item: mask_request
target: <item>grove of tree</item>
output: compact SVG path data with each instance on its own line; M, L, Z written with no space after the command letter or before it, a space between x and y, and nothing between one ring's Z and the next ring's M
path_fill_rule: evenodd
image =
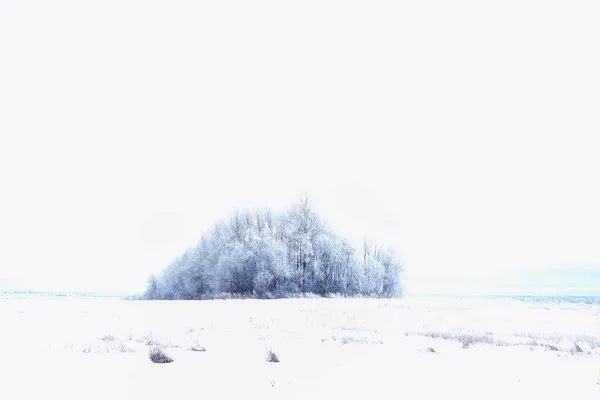
M317 214L306 197L284 212L276 213L268 209L236 212L230 219L220 221L192 247L171 262L161 274L150 278L143 298L152 300L189 299L201 299L212 298L223 293L244 297L272 298L291 297L305 294L380 297L400 297L402 293L401 276L402 268L393 250L378 247L365 240L360 252L334 232Z

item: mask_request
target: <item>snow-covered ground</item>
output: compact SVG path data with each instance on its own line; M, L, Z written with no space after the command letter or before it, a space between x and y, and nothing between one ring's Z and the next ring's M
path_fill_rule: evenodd
M0 383L2 398L19 399L55 398L66 399L183 399L200 398L359 399L379 397L421 399L451 398L472 399L514 399L553 398L600 399L600 306L588 305L490 300L406 299L398 300L342 299L236 300L151 302L111 299L4 295L0 297L0 341L2 345ZM153 364L148 357L149 346L162 346L175 361L169 364ZM281 362L266 362L267 350L275 351Z

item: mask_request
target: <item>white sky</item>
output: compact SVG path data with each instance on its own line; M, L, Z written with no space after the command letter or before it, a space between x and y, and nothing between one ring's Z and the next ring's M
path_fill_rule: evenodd
M281 208L307 192L321 213L338 231L357 242L365 235L398 249L407 271L409 293L494 290L498 274L552 267L600 266L600 52L600 6L595 2L572 1L432 2L330 1L210 2L105 0L94 2L68 1L3 1L0 6L0 285L55 290L135 291L143 289L148 274L160 271L172 258L196 241L213 222L236 208L261 204Z

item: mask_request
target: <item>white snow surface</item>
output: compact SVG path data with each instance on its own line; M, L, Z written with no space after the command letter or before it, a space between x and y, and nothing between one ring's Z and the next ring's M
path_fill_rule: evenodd
M547 399L551 398L600 399L600 306L594 305L493 300L405 299L397 300L351 299L229 300L199 301L128 301L119 299L0 295L0 339L2 344L1 397L9 399L190 399L199 398L360 399L371 398L426 399L449 398L472 399ZM175 361L168 364L153 364L148 357L149 346L161 346ZM281 362L266 362L268 350L275 352Z

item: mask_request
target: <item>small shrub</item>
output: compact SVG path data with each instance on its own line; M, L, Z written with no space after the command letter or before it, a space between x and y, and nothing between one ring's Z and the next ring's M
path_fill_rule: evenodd
M149 356L150 360L154 363L170 363L174 361L171 357L170 358L163 349L157 346L154 346L149 349Z
M100 340L105 341L115 341L117 339L114 335L110 334L108 334L99 338Z
M267 357L266 361L268 362L275 363L279 363L280 361L278 357L275 352L271 349L269 349L267 353Z

